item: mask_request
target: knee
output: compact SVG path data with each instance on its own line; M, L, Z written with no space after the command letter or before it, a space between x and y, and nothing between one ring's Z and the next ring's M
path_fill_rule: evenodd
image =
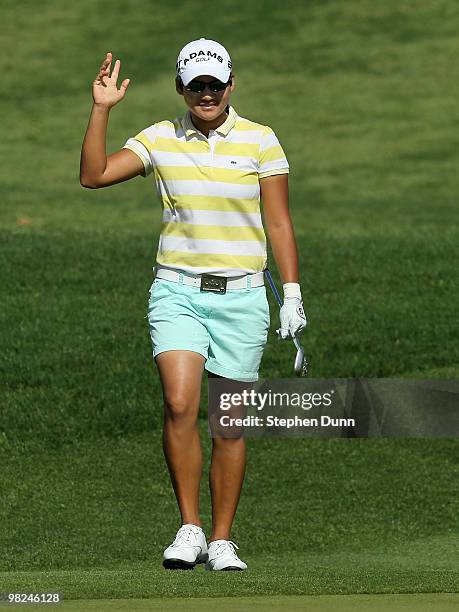
M196 420L197 415L197 411L194 406L189 397L179 393L166 396L164 402L164 411L165 419L173 422L182 423Z
M244 432L242 428L238 428L231 431L225 431L220 435L213 437L212 440L213 447L217 450L223 450L226 452L234 452L238 450L245 449L245 441Z

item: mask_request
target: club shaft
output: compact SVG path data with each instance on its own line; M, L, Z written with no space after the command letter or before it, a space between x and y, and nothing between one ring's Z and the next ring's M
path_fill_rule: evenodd
M267 279L278 303L279 307L282 307L283 304L280 296L276 286L270 272L267 267L264 272ZM297 351L303 350L302 349L299 339L295 336L293 336L293 341Z
M301 347L299 340L296 336L293 336L293 341L295 346L298 351L299 349L300 351Z
M272 277L268 269L265 269L264 271L273 292L280 307L282 307L282 301L276 286ZM295 336L293 336L293 341L297 350L300 350L301 346L300 345L299 339Z

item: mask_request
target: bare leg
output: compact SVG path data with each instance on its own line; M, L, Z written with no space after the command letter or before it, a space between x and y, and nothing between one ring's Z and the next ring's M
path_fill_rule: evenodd
M199 515L199 489L202 470L202 453L197 419L199 410L204 357L197 352L178 350L160 353L156 359L163 389L164 403L164 415L163 448L171 479L181 515L182 524L191 523L201 527Z
M210 541L221 539L229 540L231 528L239 500L245 472L246 455L245 438L239 438L235 439L213 438L212 461L210 475L210 484L212 500L212 532Z
M213 443L209 483L212 501L212 532L210 541L222 539L229 540L232 525L239 500L245 472L246 458L246 447L244 438L216 438L211 439ZM209 372L209 377L218 377L218 376Z

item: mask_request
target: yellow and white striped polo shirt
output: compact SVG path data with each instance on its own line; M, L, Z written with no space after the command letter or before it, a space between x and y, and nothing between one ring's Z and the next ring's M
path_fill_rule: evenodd
M238 116L230 105L227 120L206 137L192 124L190 110L183 117L155 123L127 141L124 147L133 151L144 163L146 176L154 171L157 191L163 204L163 220L156 261L160 266L199 274L208 273L232 276L262 271L266 264L266 239L261 219L259 178L289 172L289 166L283 150L271 128Z

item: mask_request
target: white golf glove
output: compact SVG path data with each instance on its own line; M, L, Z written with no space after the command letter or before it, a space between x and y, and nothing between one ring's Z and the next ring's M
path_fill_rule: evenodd
M284 339L300 334L306 326L307 322L303 307L299 283L286 283L283 285L284 295L284 302L280 310L280 319L281 327L276 331L283 340Z

